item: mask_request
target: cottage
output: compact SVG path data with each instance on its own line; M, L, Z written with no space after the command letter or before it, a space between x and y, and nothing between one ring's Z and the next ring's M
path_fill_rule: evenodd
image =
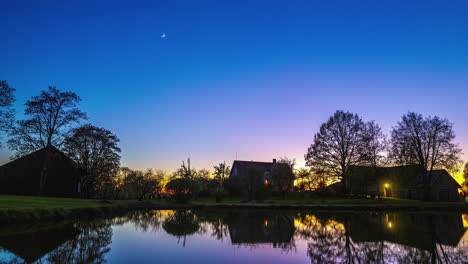
M275 158L270 162L246 161L235 160L233 163L230 174L230 180L240 180L248 178L249 168L255 168L262 174L258 176L260 176L265 185L270 186L275 190L278 190L278 179L274 175L273 170L277 169L283 171L285 175L281 180L281 187L282 189L286 188L288 191L292 191L294 186L294 177L290 177L287 175L293 175L292 169L285 163L278 163Z
M357 166L351 168L349 176L351 192L357 194L380 195L380 196L422 200L424 197L424 186L423 182L424 176L420 169L414 165L409 166L387 167L379 167L375 168L371 167ZM430 197L431 201L457 201L459 196L459 188L462 188L446 170L435 170L431 173L427 172L429 177Z
M0 194L23 195L35 195L61 197L74 197L78 196L81 190L80 181L82 171L79 166L62 152L52 146L50 146L19 158L0 167Z

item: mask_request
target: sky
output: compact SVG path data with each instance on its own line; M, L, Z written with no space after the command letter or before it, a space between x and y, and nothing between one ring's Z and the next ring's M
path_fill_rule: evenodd
M463 159L468 161L468 1L181 1L18 1L2 0L2 13L0 20L0 80L5 80L16 89L17 118L23 118L24 102L49 86L76 92L82 99L80 107L90 116L87 122L109 129L119 137L122 150L122 165L137 169L154 168L174 170L189 156L195 168L209 168L223 160L230 164L234 159L266 161L282 156L296 158L299 167L304 164L304 155L320 125L338 109L357 113L366 121L375 120L388 133L408 110L448 118L454 125L456 140L464 151ZM11 154L4 144L0 152L0 163L6 162Z

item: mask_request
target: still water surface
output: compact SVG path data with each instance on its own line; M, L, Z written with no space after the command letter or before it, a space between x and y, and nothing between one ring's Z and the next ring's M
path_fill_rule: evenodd
M0 227L0 263L206 263L240 263L244 264L257 263L468 263L468 215L456 213L360 213L316 212L273 210L205 210L185 211L157 210L148 212L133 212L124 216L83 222L66 222L26 225L12 225Z

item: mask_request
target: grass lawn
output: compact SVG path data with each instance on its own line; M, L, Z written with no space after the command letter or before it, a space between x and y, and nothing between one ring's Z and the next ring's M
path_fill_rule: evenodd
M134 201L118 201L104 202L97 200L62 198L41 197L31 196L24 196L4 195L0 195L0 210L27 210L40 209L44 210L51 209L70 209L89 208L93 208L113 206L120 205L124 206L129 204L131 202L136 202Z

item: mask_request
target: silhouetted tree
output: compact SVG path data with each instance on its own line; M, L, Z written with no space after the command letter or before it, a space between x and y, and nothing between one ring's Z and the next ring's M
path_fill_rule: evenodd
M463 173L464 181L464 186L466 190L468 187L468 161L465 165Z
M224 162L214 166L214 176L217 181L218 181L220 186L223 187L224 185L225 180L229 177L230 171L230 166L226 166L226 162L224 160Z
M366 123L364 128L363 135L363 139L366 145L365 146L364 151L367 151L366 156L367 154L366 160L369 165L373 167L383 166L386 165L387 161L386 153L388 145L387 139L381 128L378 124L372 121Z
M12 105L15 100L14 93L15 89L9 86L7 82L3 80L4 81L0 81L0 132L4 133L9 131L13 124L14 114L14 110Z
M147 199L156 197L162 188L161 184L164 173L158 170L156 174L152 169L148 169L145 171L131 170L127 173L123 179L122 183L122 187L126 194L127 198L135 198L139 200Z
M298 185L301 190L310 191L311 191L325 187L327 182L327 178L323 172L319 171L314 171L310 169L305 168L301 168L295 172L296 176L296 180L298 181Z
M364 136L365 124L357 114L341 111L337 111L329 119L326 123L322 124L319 132L315 134L314 141L305 155L306 165L316 169L327 171L327 175L344 180L345 190L348 194L350 191L350 185L347 173L351 166L363 164L367 160L366 143Z
M193 199L195 197L196 197L199 191L199 186L197 182L196 181L189 178L177 178L175 179L170 181L166 186L166 190L177 202L182 203L186 203Z
M120 166L120 149L118 145L119 140L117 136L107 129L97 127L88 124L80 127L76 128L71 131L71 136L66 139L63 147L64 151L70 158L76 162L85 170L85 174L81 181L84 193L93 194L100 189L101 185L112 178L118 175L114 172Z
M365 142L366 146L363 150L367 152L366 162L369 166L373 168L374 172L373 173L377 173L377 167L381 166L385 166L387 163L387 154L388 144L387 139L385 135L379 125L373 121L370 121L365 124L363 135L363 139ZM376 184L378 196L380 196L380 183L377 176L377 180Z
M282 193L282 198L285 199L287 192L293 189L294 186L295 174L293 173L295 164L295 159L288 159L287 157L283 157L278 159L276 163L272 165L271 174L272 184L274 184L277 190Z
M9 132L10 138L8 141L9 148L15 153L15 158L42 148L52 145L60 149L68 133L73 125L86 118L86 114L78 109L78 105L81 100L79 96L72 92L62 92L55 87L49 87L47 91L42 91L40 95L32 97L32 99L26 102L25 115L30 118L18 121Z
M450 171L456 170L460 163L460 159L461 149L452 141L456 138L453 130L453 126L447 119L434 116L430 116L425 118L420 114L410 112L402 117L402 119L392 131L391 146L391 156L395 162L402 165L415 164L419 166L423 175L424 193L425 199L428 200L430 193L430 178L434 169L446 169Z
M191 179L195 179L197 175L196 176L197 172L195 169L191 168L191 162L189 157L187 160L187 165L183 160L181 167L175 172L173 176L176 177L186 178Z

